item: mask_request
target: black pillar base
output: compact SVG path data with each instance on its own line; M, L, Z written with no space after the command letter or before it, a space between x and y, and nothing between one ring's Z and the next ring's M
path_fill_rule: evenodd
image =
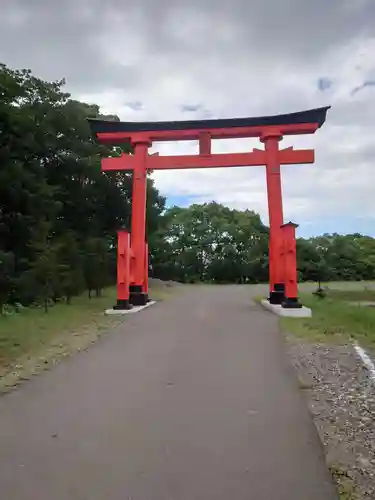
M271 291L268 299L271 304L282 304L285 298L285 287L284 283L275 283L274 287L274 291Z
M129 300L132 305L135 306L142 306L146 305L149 301L148 296L148 294L143 292L143 287L140 285L132 285L129 287L130 295Z
M114 310L128 310L132 308L132 306L129 301L130 300L126 300L120 299L122 300L117 300L117 302L113 307Z
M285 297L284 301L282 303L282 307L284 308L291 309L298 308L302 308L302 304L300 303L298 298L289 298Z
M148 302L148 294L143 292L142 290L142 286L140 285L131 285L129 288L130 293L130 297L129 299L130 303L134 306L143 306L147 304Z
M272 291L271 293L270 291L269 300L270 304L276 304L280 305L283 302L284 298L284 293L282 292Z
M130 294L130 300L129 298L130 303L134 306L143 306L147 304L149 302L147 293L141 293L133 292L131 293Z

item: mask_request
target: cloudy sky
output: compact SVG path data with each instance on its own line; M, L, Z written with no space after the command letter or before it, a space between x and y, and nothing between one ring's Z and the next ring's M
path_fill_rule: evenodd
M46 79L67 78L67 88L75 98L99 104L105 113L118 114L122 120L157 120L254 116L292 112L330 104L332 108L322 129L312 136L286 138L282 144L316 148L316 164L283 167L284 219L299 222L299 235L312 235L324 232L361 232L375 236L375 0L234 0L227 2L216 0L2 0L0 8L0 60L13 68L31 68L36 75ZM154 174L158 187L171 205L215 200L231 207L255 209L268 223L265 176L262 166L240 169L160 172ZM245 151L260 145L254 140L215 141L214 152ZM153 148L166 154L195 151L195 143L156 144Z

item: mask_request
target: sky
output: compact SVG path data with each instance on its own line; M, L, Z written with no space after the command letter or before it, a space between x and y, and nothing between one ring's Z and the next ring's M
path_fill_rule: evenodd
M74 98L100 105L102 113L117 114L123 121L168 120L242 117L280 114L331 105L325 124L315 135L285 138L281 145L316 149L316 162L312 165L282 166L282 179L285 220L299 223L299 236L311 236L327 232L359 232L375 236L375 0L234 0L227 2L220 0L99 0L2 0L0 11L0 61L13 68L29 68L39 77L50 80L66 78L68 90ZM153 174L157 187L167 198L167 203L185 206L214 200L233 208L255 210L268 223L265 171L263 167L157 172ZM249 151L261 145L256 139L214 141L213 152ZM165 154L191 153L197 150L196 143L154 143L153 150Z

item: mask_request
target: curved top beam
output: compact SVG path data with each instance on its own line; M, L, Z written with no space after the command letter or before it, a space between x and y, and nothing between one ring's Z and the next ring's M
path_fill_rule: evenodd
M270 116L241 118L176 121L142 122L121 122L92 119L88 119L91 129L95 134L106 133L114 133L131 134L145 132L180 131L212 129L244 128L253 127L266 127L286 125L313 124L317 124L319 128L324 124L327 112L330 108L330 106L292 113Z

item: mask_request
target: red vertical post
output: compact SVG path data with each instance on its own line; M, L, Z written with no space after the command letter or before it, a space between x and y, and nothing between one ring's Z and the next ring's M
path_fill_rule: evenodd
M202 156L210 156L211 154L211 136L209 132L202 132L199 136L199 155Z
M148 280L149 264L148 245L148 243L146 243L145 246L145 250L144 269L144 276L145 280L144 285L144 293L148 294Z
M282 247L282 236L281 227L283 223L283 213L282 194L278 143L282 139L282 135L276 131L262 136L260 139L265 145L266 157L266 169L267 191L270 229L269 252L269 275L270 295L269 299L271 303L281 303L284 297L283 291L284 287L283 265L281 257Z
M296 242L295 231L298 225L291 222L289 222L281 226L281 230L283 235L283 255L285 275L285 297L282 303L282 307L287 308L300 308L301 306L298 299L297 269Z
M117 303L114 307L114 309L129 309L129 296L130 274L130 236L128 232L124 230L119 230L117 233Z
M131 232L131 246L134 259L134 272L133 281L130 286L130 300L133 305L143 305L147 303L148 298L145 289L144 261L146 248L145 238L146 228L146 207L147 185L147 166L148 148L150 144L147 142L135 142L134 149L135 164L133 172L132 205Z

